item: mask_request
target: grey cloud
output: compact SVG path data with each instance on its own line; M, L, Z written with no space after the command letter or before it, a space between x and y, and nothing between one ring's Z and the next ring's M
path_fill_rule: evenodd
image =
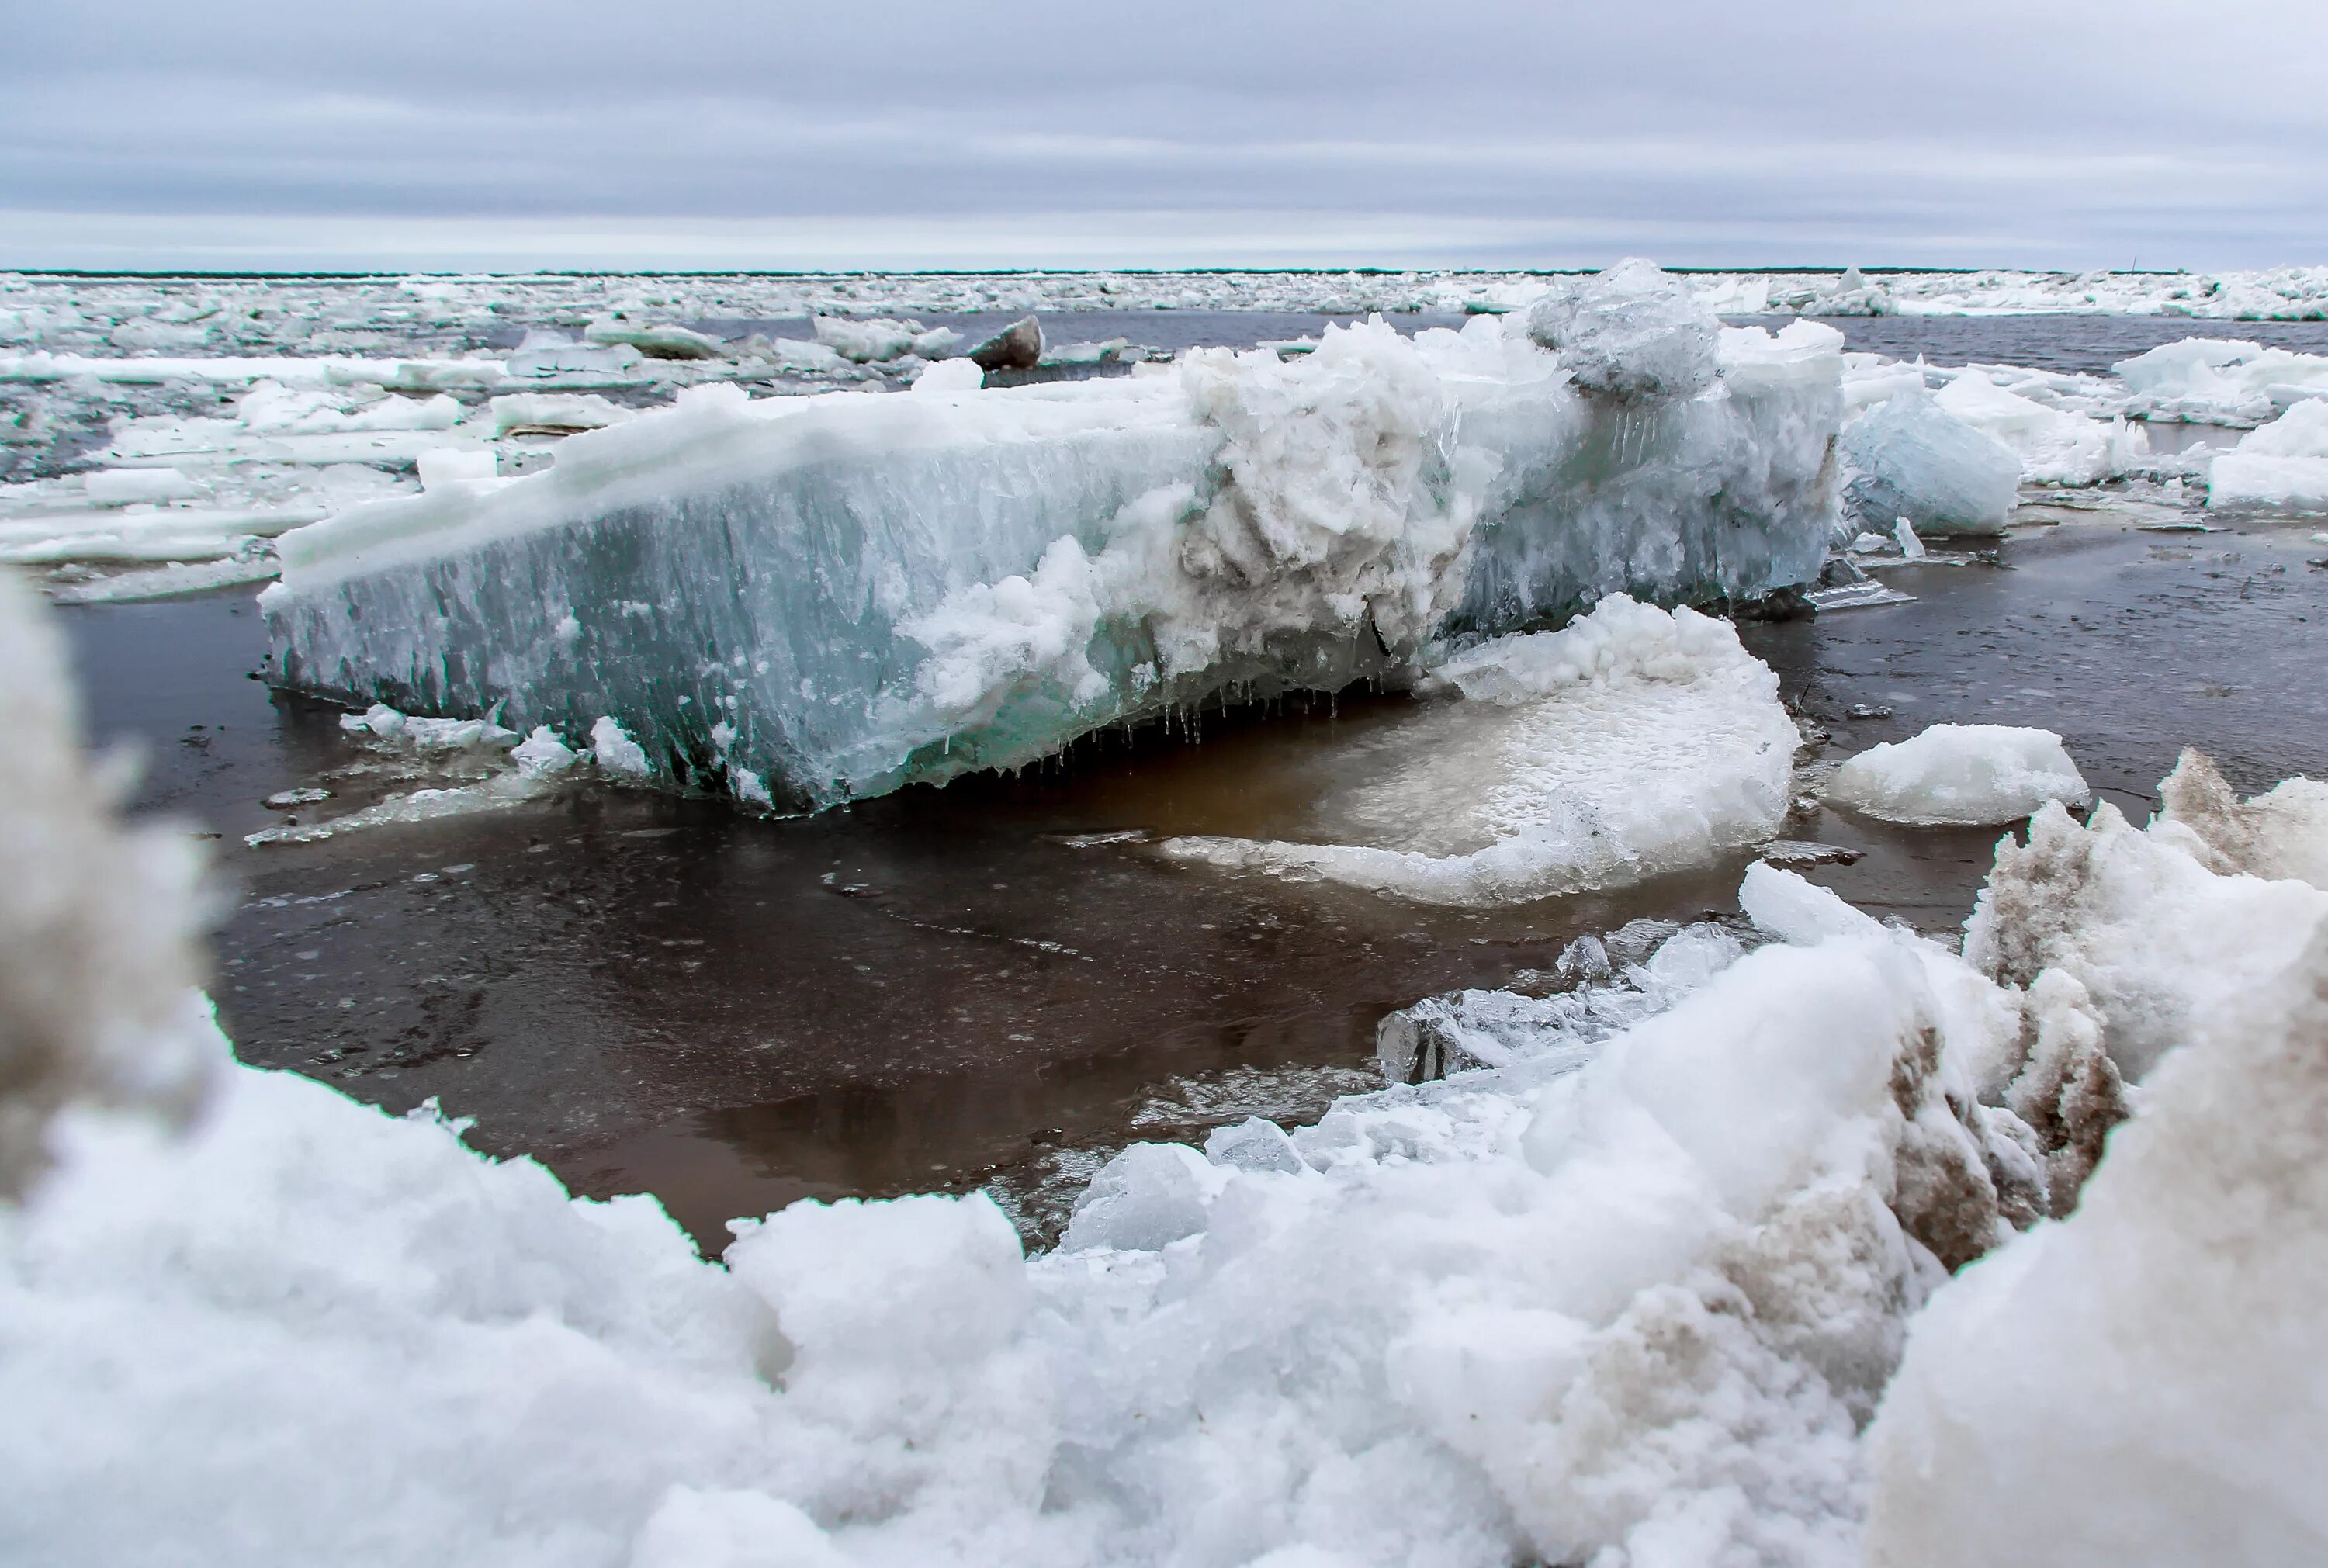
M1385 262L1564 263L1642 248L1694 264L1816 260L2232 266L2313 258L2328 239L2327 108L2311 84L2328 19L2313 0L2269 0L2192 25L2186 7L2147 0L1908 7L1855 0L1742 6L1680 0L1636 5L1087 3L784 5L494 2L87 4L31 7L0 61L0 208L42 216L0 226L0 262L28 263L99 220L148 219L155 235L226 233L215 220L397 220L462 229L493 221L638 220L676 235L691 224L856 220L925 230L934 265L987 219L1021 215L1030 265L1116 243L1129 216L1173 214L1184 259L1238 260L1236 235L1267 228L1375 235Z

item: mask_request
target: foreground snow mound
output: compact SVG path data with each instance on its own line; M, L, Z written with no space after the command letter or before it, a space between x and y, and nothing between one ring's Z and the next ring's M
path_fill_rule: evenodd
M2017 500L2023 465L2019 455L2001 441L1945 410L1922 388L1919 371L1912 388L1894 393L1845 427L1839 452L1854 472L1845 491L1847 505L1861 529L1889 534L1904 517L1917 534L1934 537L2002 533Z
M602 713L617 718L663 783L733 792L743 773L809 806L1036 759L1096 728L1233 694L1331 689L1412 662L1432 642L1558 623L1610 590L1671 601L1757 596L1813 577L1834 513L1840 335L1816 324L1715 333L1711 380L1694 394L1644 404L1581 392L1576 370L1497 317L1404 339L1381 324L1330 331L1309 356L1195 350L1153 374L1003 390L751 399L733 386L695 388L672 408L565 440L548 473L361 507L285 537L283 582L265 596L282 680L411 711L479 715L503 702L506 723L581 734Z
M1835 772L1826 790L1826 799L1881 819L1916 826L2000 824L2024 818L2050 801L2083 804L2091 793L2054 732L2004 726L1938 724L1903 742L1880 744L1847 760Z
M188 1143L86 1120L38 1206L0 1227L0 1453L17 1482L0 1504L0 1538L31 1559L606 1564L766 1561L717 1553L775 1540L810 1563L1239 1563L1303 1546L1359 1563L1478 1564L1701 1549L1770 1565L1846 1562L1862 1488L1854 1437L1896 1355L1904 1317L1951 1265L1995 1244L2017 1148L1970 1094L1964 1064L2012 1026L1957 993L1977 980L1940 950L1863 922L1816 946L1762 949L1540 1088L1486 1075L1353 1101L1291 1137L1260 1122L1215 1136L1210 1150L1137 1145L1094 1181L1060 1253L1031 1263L984 1197L798 1206L740 1233L724 1268L701 1263L651 1201L571 1202L538 1166L479 1160L433 1116L391 1119L302 1078L234 1067L213 1115ZM120 1504L118 1476L141 1475L136 1507Z
M1446 662L1436 673L1461 697L1366 745L1366 778L1326 803L1319 812L1324 831L1347 832L1351 842L1308 843L1186 837L1167 840L1163 850L1177 859L1302 879L1331 879L1427 903L1489 906L1624 884L1704 863L1769 839L1784 818L1798 733L1779 699L1776 675L1741 647L1733 626L1682 607L1669 614L1614 595L1564 631L1498 639Z
M2314 928L2282 972L2222 1006L2204 1043L2176 1051L2150 1079L2142 1113L2111 1139L2107 1156L2067 1223L2040 1226L1944 1288L1915 1322L1905 1358L1867 1438L1876 1480L1865 1557L1872 1568L2014 1562L2071 1568L2139 1568L2201 1563L2266 1567L2328 1560L2328 1497L2319 1486L2319 1457L2328 1446L2328 935Z

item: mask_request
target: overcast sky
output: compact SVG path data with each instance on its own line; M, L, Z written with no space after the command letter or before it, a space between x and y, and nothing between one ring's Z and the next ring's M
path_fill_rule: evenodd
M802 267L847 266L1578 265L1638 252L1677 266L1820 263L2225 268L2328 260L2328 0L2248 0L2213 7L2145 0L1778 0L1497 4L1488 0L0 0L0 266Z

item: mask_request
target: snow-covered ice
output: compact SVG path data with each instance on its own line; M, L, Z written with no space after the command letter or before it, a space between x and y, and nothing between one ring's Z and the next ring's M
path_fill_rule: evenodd
M580 732L603 713L618 717L662 781L730 793L746 774L811 806L1035 759L1097 728L1222 697L1328 689L1410 665L1432 643L1558 622L1614 589L1668 599L1751 598L1813 577L1834 513L1839 338L1826 327L1722 332L1701 315L1692 331L1717 344L1711 386L1581 392L1565 361L1494 316L1405 339L1381 324L1330 331L1310 355L1205 350L1127 378L1011 389L749 400L735 388L697 387L671 408L565 441L554 467L502 484L353 509L282 540L284 581L266 597L283 680L419 711L478 712L505 702L510 722Z
M1930 726L1908 740L1877 745L1846 760L1833 775L1826 789L1826 799L1883 820L1912 825L1995 825L2023 819L2050 801L2082 805L2091 794L2056 733L2037 728L1942 723Z
M1319 830L1338 841L1307 843L1188 837L1166 840L1161 851L1182 861L1299 879L1329 879L1435 905L1497 905L1626 884L1704 863L1770 838L1786 815L1798 731L1779 700L1776 675L1742 649L1731 624L1679 607L1669 614L1614 595L1563 631L1499 638L1446 662L1433 674L1459 698L1432 705L1404 724L1361 744L1356 762L1364 775L1319 807Z

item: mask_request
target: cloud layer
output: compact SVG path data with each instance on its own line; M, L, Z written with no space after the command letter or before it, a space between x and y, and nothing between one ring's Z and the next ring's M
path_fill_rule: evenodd
M1429 6L1307 0L798 4L540 0L222 0L208 7L93 0L23 9L0 55L0 265L421 266L1562 265L1642 250L1678 264L1873 263L2232 267L2318 259L2328 248L2328 108L2313 78L2328 51L2328 10L2313 0L2262 0L2212 17L2154 0L1974 0L1915 12L1884 0L1791 0L1773 7L1658 0L1622 6L1447 0Z

